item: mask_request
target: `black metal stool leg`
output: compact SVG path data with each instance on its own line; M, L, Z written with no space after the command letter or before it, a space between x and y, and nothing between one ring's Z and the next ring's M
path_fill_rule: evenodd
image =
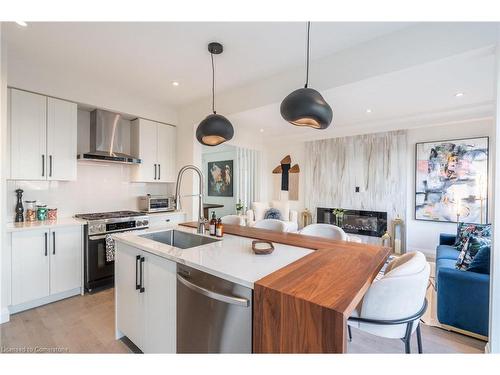
M411 338L412 322L408 323L407 322L406 333L405 331L405 336L403 339L405 346L405 352L406 354L410 354L411 352Z
M349 342L352 342L352 333L351 328L348 324L347 328L348 330L348 336Z
M416 331L417 335L418 353L421 354L423 353L422 346L422 341L421 334L420 323L419 321Z

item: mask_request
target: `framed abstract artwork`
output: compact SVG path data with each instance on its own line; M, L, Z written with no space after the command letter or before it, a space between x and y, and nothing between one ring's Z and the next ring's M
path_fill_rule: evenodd
M415 220L450 222L487 223L488 195L488 173L489 137L481 137L420 143L416 143L415 205Z
M222 161L208 162L208 195L210 196L233 197L233 160L226 160Z

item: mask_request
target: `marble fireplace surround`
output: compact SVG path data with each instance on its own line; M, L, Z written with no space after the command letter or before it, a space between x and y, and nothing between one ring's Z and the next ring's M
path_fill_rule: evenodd
M356 210L387 212L387 224L390 231L392 220L398 217L406 218L407 202L406 196L407 190L407 132L403 130L305 142L305 164L304 185L305 205L313 214L313 222L317 221L317 207L341 207L345 209Z

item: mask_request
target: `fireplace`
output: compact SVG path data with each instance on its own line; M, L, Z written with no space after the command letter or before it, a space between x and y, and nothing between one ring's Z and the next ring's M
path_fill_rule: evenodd
M323 223L332 224L340 227L347 233L369 236L376 237L381 237L387 230L387 212L355 210L347 210L335 208L317 208L317 223Z

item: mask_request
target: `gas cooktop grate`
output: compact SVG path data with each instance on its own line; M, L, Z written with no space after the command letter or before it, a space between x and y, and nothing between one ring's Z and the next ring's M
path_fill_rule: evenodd
M122 218L140 216L144 216L144 213L139 212L135 211L114 211L112 212L95 213L79 214L75 215L76 218L78 218L86 220L99 220L117 218Z

